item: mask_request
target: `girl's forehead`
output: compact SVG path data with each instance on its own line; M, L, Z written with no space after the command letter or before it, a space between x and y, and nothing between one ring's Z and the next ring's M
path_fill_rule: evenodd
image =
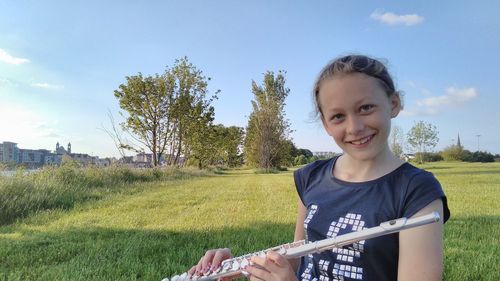
M333 94L337 93L342 94L358 94L377 95L377 93L381 93L385 95L385 89L377 79L373 77L364 74L358 73L353 74L335 76L329 79L325 79L319 88L319 93L321 97L321 93Z

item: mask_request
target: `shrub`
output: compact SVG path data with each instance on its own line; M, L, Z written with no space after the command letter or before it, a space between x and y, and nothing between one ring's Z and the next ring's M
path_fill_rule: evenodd
M494 155L488 152L482 151L477 151L473 153L465 149L462 155L461 160L467 162L492 162L496 161Z
M303 165L308 163L307 159L305 155L298 155L300 156L296 156L294 160L294 165L297 166Z
M418 161L420 159L424 162L433 162L442 161L443 159L443 157L438 153L431 152L427 152L423 153L417 152L415 155L414 161Z
M463 152L464 151L462 146L456 145L451 145L447 147L441 152L441 154L442 158L446 161L459 161Z

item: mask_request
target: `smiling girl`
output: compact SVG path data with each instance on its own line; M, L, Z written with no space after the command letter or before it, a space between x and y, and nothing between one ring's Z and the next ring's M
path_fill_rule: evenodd
M308 243L376 226L385 221L403 217L415 217L437 211L446 222L450 214L445 196L439 183L432 174L402 161L391 152L388 142L392 118L396 117L402 108L401 98L386 67L376 59L361 55L349 55L334 60L321 71L314 87L313 95L317 112L326 131L343 151L342 155L326 160L319 160L295 171L294 178L299 197L295 237L296 241L305 239ZM251 280L441 280L443 268L443 224L437 223L355 243L349 246L303 257L298 261L289 261L279 254L270 251L265 258L256 257L252 258L254 265L246 267ZM222 260L231 257L229 249L210 250L189 273L198 274L218 266Z

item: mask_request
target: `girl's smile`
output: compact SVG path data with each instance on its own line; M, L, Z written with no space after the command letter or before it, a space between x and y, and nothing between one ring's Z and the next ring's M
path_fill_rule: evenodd
M352 144L357 147L363 147L370 141L371 141L374 136L375 135L371 135L369 136L358 140L350 141L346 141Z

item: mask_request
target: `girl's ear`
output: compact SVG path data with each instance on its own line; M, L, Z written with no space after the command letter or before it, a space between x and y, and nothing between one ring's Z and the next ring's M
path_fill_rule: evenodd
M400 95L398 94L394 94L390 96L391 108L391 118L395 118L399 113L401 110L401 102Z

